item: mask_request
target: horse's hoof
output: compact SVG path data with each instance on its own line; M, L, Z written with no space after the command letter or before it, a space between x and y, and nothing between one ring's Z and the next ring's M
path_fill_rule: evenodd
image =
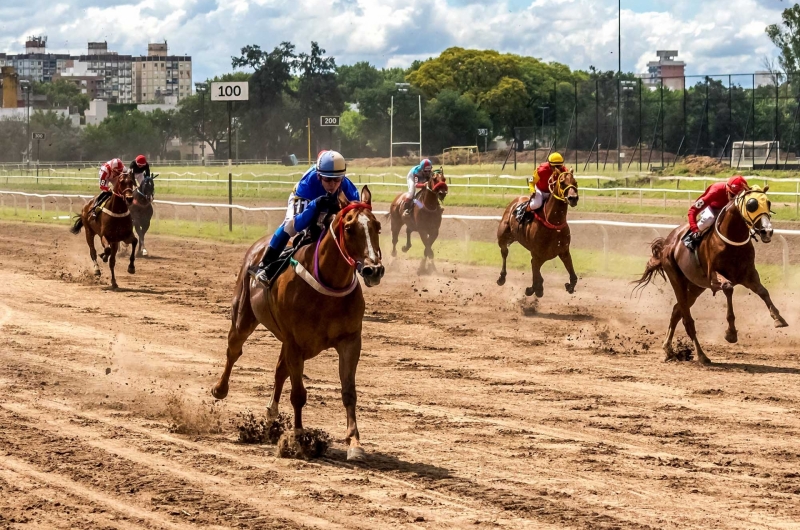
M534 293L534 289L531 287L529 287L525 289L525 295L528 296L532 296Z
M353 446L348 448L347 453L347 461L364 461L366 458L366 454L362 447L357 446Z
M148 253L146 249L142 248L141 253L142 256L148 256Z
M734 344L738 342L738 332L736 331L730 332L732 331L726 331L725 336L725 340L729 343Z
M214 398L220 400L225 399L228 393L228 388L217 385L212 388L211 393Z
M543 290L538 290L540 291L535 291L534 295L535 293L536 298L542 298L543 296Z
M127 270L128 273L131 274L135 274L135 266L131 265L130 265Z
M498 286L503 286L506 282L506 277L502 275L498 278L497 283Z
M109 254L104 253L101 257L101 258L104 263L107 263L109 258Z
M711 360L706 356L704 354L702 355L698 355L698 359L697 360L698 364L703 365L708 365L712 364Z
M573 294L575 290L575 285L568 283L564 285L566 290L569 294Z
M788 323L781 317L778 317L780 318L776 319L774 324L775 328L780 328L787 327Z
M94 275L98 277L102 276L101 275L101 271L98 269L97 268L94 272Z
M391 257L396 257L397 255L397 253L396 249L393 249L391 253Z
M401 250L404 254L405 253L410 249L410 246L403 246L402 248L401 246Z
M111 285L111 289L114 290L118 289L118 284L115 282L114 281Z

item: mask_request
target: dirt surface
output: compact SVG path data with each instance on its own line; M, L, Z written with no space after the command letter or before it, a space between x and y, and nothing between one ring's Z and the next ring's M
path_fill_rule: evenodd
M565 274L545 276L545 297L537 303L521 294L530 277L513 270L505 288L495 286L496 270L439 264L439 274L416 277L416 263L388 258L384 284L368 290L363 352L358 374L359 426L368 456L364 463L348 464L342 439L345 425L334 352L327 352L305 365L309 398L304 419L308 427L322 428L334 438L326 457L308 462L274 457L275 446L238 443L237 420L247 409L263 415L279 347L268 331L256 331L233 373L229 398L216 404L208 392L223 368L231 289L245 247L152 236L149 246L154 257L138 260L135 277L120 270L118 291L109 291L107 267L99 283L93 279L84 239L68 235L63 227L1 223L0 242L0 528L388 528L797 528L800 523L800 431L798 293L773 288L772 296L791 326L777 331L761 301L741 290L735 296L741 344L724 344L724 297L701 296L695 311L700 336L714 364L664 363L660 345L673 295L661 283L632 300L627 282L582 277L573 297L564 292ZM287 383L281 409L289 413Z

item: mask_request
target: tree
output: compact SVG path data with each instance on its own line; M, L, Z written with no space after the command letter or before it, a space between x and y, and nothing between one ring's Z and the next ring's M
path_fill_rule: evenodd
M796 3L791 7L785 9L782 14L782 24L773 24L767 27L765 31L772 42L779 48L780 52L779 62L782 68L789 74L794 74L800 71L800 6Z
M73 83L63 79L58 79L54 81L47 83L34 82L32 90L34 94L45 95L47 99L47 106L51 109L70 109L77 108L77 112L81 113L89 108L90 101L88 95L81 93L79 87Z
M480 110L476 104L469 98L453 90L443 90L433 99L428 102L423 112L423 133L426 152L442 152L445 147L461 145L473 145L476 140L478 128L491 128L491 120L485 111Z

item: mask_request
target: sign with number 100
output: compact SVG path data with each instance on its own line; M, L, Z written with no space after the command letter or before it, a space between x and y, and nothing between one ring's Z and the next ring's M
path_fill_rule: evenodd
M247 101L249 98L249 84L246 82L211 82L211 101Z

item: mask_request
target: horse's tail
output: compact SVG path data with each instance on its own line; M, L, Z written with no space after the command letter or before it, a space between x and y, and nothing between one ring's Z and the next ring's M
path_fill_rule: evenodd
M665 244L665 238L658 237L651 244L651 256L640 279L634 281L634 291L644 289L653 279L657 274L666 279L663 267L663 255Z
M77 216L74 224L69 230L73 235L77 235L80 233L81 229L83 226L83 221L81 217L82 216Z

